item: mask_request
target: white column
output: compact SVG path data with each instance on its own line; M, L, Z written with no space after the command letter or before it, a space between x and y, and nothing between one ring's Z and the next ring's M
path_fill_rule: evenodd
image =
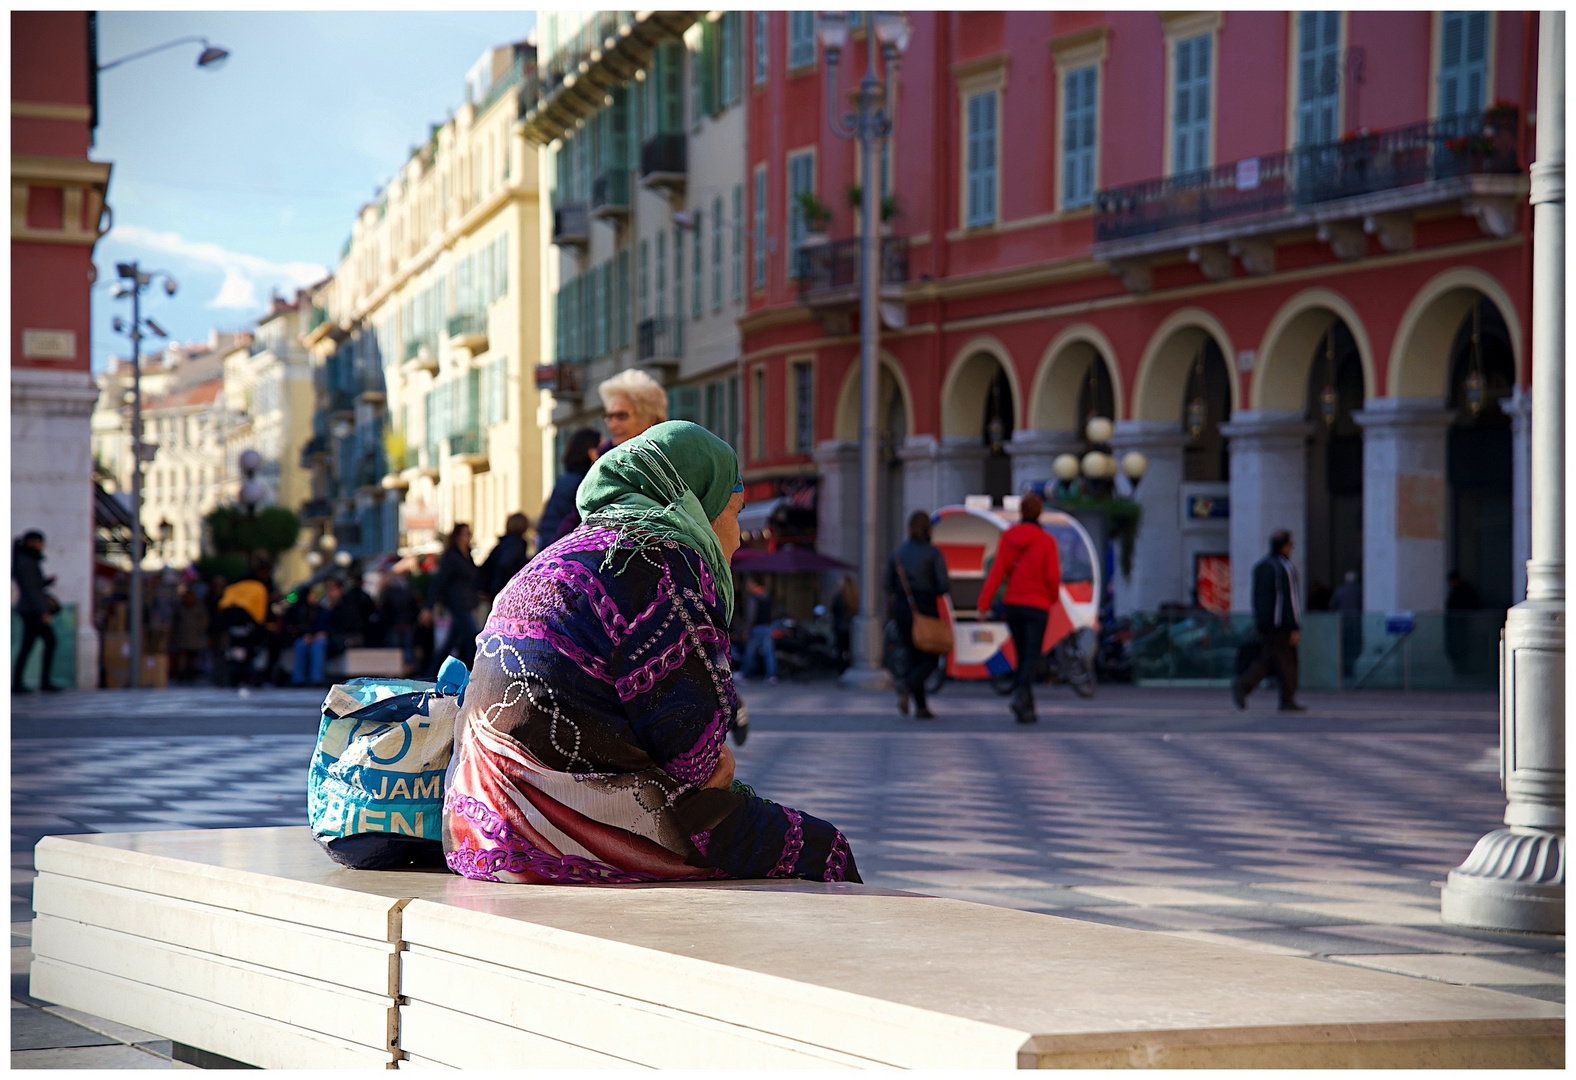
M1564 240L1565 14L1558 11L1540 13L1537 111L1536 160L1532 166L1530 200L1534 209L1533 241L1532 356L1531 558L1527 566L1527 599L1508 611L1501 656L1501 777L1508 801L1503 827L1482 837L1464 864L1450 872L1442 894L1441 915L1446 922L1490 928L1548 933L1564 933L1565 824L1564 473Z
M1313 428L1301 412L1286 410L1250 410L1237 413L1219 429L1230 441L1230 541L1232 610L1238 612L1252 611L1251 581L1253 565L1269 552L1269 536L1278 529L1290 529L1295 541L1291 557L1305 591L1306 587L1305 556L1307 439Z
M903 487L902 502L904 523L916 509L931 513L940 505L937 493L937 457L940 443L932 435L909 435L897 453L903 464Z
M57 579L51 590L63 605L75 605L76 688L94 689L99 683L99 637L93 623L93 578L95 515L92 476L90 422L99 391L86 372L11 368L11 502L13 538L32 528L46 536L45 573Z
M961 436L950 436L942 438L937 451L936 506L961 504L967 494L984 494L984 475L983 464L987 450L978 437Z
M1116 604L1118 612L1155 611L1162 602L1187 600L1180 526L1180 491L1184 476L1184 450L1188 437L1176 421L1121 421L1115 425L1111 445L1117 459L1134 450L1148 458L1148 468L1132 498L1142 507L1139 529L1134 547L1131 578L1124 578L1118 569L1116 577Z
M823 553L853 565L858 565L860 548L859 525L859 443L849 440L827 440L818 446L813 454L819 476L817 542L817 549Z
M1513 577L1512 600L1518 602L1526 597L1526 563L1531 557L1531 408L1530 397L1518 385L1510 398L1500 399L1499 408L1511 418L1513 460L1512 481L1512 573Z
M1012 492L1020 495L1029 483L1037 481L1054 482L1053 463L1056 457L1064 453L1082 454L1084 444L1077 432L1021 430L1014 433L1006 445L1006 450L1012 461Z
M1448 569L1446 448L1448 430L1455 416L1433 399L1375 398L1352 417L1363 430L1364 489L1363 524L1364 560L1363 569L1364 609L1377 612L1404 611L1437 612L1443 610Z

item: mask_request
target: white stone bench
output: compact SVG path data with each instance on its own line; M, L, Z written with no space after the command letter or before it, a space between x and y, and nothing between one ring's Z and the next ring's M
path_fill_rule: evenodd
M863 886L768 882L604 887L502 885L436 873L348 871L333 864L300 828L49 837L38 844L31 994L214 1053L264 1067L1158 1067L1556 1067L1564 1065L1562 1005L1307 959L1260 954L1075 920Z

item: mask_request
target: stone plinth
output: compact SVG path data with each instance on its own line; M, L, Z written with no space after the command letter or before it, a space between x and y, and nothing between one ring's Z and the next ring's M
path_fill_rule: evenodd
M1383 398L1369 401L1353 418L1363 430L1364 488L1363 496L1364 608L1370 611L1442 611L1448 573L1446 438L1454 414L1431 399Z
M1307 439L1313 428L1300 412L1285 410L1250 410L1237 413L1219 429L1230 441L1230 540L1232 611L1252 611L1251 583L1253 566L1269 552L1269 536L1277 529L1290 529L1295 541L1291 557L1303 589L1307 590L1305 552L1307 467Z

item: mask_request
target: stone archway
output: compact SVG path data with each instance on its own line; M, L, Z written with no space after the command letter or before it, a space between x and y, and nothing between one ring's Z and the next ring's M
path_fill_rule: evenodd
M1078 325L1063 330L1050 344L1042 357L1029 393L1026 428L1033 431L1078 433L1083 422L1086 402L1096 412L1114 421L1122 419L1123 388L1114 350L1107 339L1094 326ZM1095 386L1091 394L1090 373L1095 375Z
M836 537L827 536L820 544L820 549L852 563L858 563L859 489L860 367L856 360L849 369L840 388L834 419L835 439L820 445L816 457L823 485L819 503L828 508L820 517L825 524L837 513ZM882 550L888 550L900 542L906 489L903 448L913 430L913 398L901 368L890 354L881 353L878 380L879 407L877 436L880 462L879 466L876 526Z
M1260 345L1249 398L1257 416L1284 416L1307 433L1302 510L1284 515L1303 522L1299 556L1309 607L1321 607L1349 572L1363 571L1363 431L1354 418L1377 389L1372 352L1366 328L1352 305L1341 294L1326 288L1310 288L1290 298L1273 317Z
M1019 423L1021 395L1012 359L1000 342L983 336L967 343L954 360L942 387L941 441L937 453L937 494L942 503L960 502L969 494L990 494L996 501L1011 492L1012 470L1007 447Z
M1236 351L1223 325L1213 315L1199 308L1186 308L1173 313L1164 320L1152 335L1140 362L1132 393L1131 418L1140 421L1174 421L1177 416L1178 402L1184 400L1188 390L1188 381L1199 346L1208 338L1214 341L1229 369ZM1239 382L1234 376L1229 379L1230 411L1234 413L1241 408Z
M1480 295L1492 303L1506 324L1518 385L1527 385L1527 370L1522 348L1523 328L1514 302L1497 279L1474 267L1455 267L1436 276L1421 288L1401 319L1388 360L1386 397L1444 400L1448 392L1449 359L1457 331Z

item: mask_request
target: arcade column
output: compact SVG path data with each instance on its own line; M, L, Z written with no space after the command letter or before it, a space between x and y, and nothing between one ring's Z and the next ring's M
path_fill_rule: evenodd
M1131 577L1124 578L1118 569L1116 577L1116 604L1118 612L1155 611L1161 603L1187 599L1180 517L1180 491L1184 476L1184 450L1188 437L1176 421L1120 421L1115 424L1110 446L1118 459L1135 450L1148 458L1148 468L1133 497L1141 508L1141 518L1134 548Z
M1433 399L1381 398L1372 400L1352 417L1363 430L1363 569L1364 609L1373 612L1442 610L1445 597L1448 554L1446 531L1447 478L1446 473L1447 434L1454 415Z
M942 439L936 452L936 505L962 504L967 495L984 493L984 463L987 450L978 437L960 436L947 436Z
M1036 481L1054 481L1052 465L1056 457L1064 453L1082 454L1084 447L1083 441L1076 432L1020 430L1013 433L1005 448L1012 461L1012 492L1020 495L1029 483Z
M1232 611L1252 611L1252 569L1269 551L1269 537L1276 529L1290 529L1294 538L1292 560L1305 591L1307 587L1305 553L1306 528L1307 440L1313 425L1297 410L1251 410L1235 413L1230 421L1220 425L1220 432L1230 440L1230 543Z
M859 528L859 443L851 440L827 440L818 445L813 454L819 476L817 539L818 551L853 565L858 565L860 557Z

